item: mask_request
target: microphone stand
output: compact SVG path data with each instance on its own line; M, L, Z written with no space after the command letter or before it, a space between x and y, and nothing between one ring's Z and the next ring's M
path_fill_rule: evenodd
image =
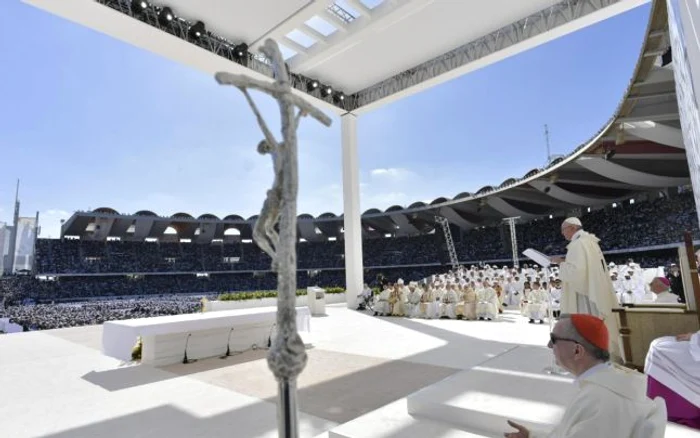
M231 335L234 330L234 328L232 327L229 332L227 340L227 348L225 354L222 356L220 356L220 359L225 359L230 356L231 356L230 349L230 341Z
M552 333L554 324L553 319L553 315L552 306L553 302L551 292L551 287L549 267L545 265L544 269L545 277L547 280L547 285L549 290L547 291L548 297L548 312L549 332ZM543 371L547 374L554 375L558 375L562 376L568 374L568 373L560 368L556 363L553 352L550 358L550 365L544 368Z
M185 347L183 360L182 364L187 364L192 363L197 361L195 358L194 360L188 359L187 352L188 343L191 336L191 333L189 333L187 337Z

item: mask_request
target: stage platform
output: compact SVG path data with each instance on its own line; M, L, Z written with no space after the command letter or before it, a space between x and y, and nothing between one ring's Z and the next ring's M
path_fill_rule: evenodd
M181 362L186 355L188 359L201 359L222 356L228 351L243 351L266 346L273 336L277 315L277 307L254 308L133 319L104 322L103 327L103 352L108 356L125 361L131 360L131 352L139 336L142 338L142 363L154 366L162 366ZM298 307L296 311L297 330L304 335L310 333L310 310L305 307Z
M15 438L43 437L56 438L100 438L104 437L177 438L230 436L245 437L276 437L276 384L267 366L264 350L250 351L223 360L217 358L160 367L129 364L101 353L102 325L77 328L24 333L0 336L0 419L4 436ZM298 383L301 437L346 437L361 438L418 437L469 438L496 436L467 430L463 427L409 414L409 398L414 394L428 395L448 379L460 380L474 366L483 367L491 360L498 364L519 348L542 349L548 338L548 326L530 324L516 313L507 311L502 322L379 318L347 309L343 305L327 307L327 317L313 317L314 347L308 350L309 362ZM666 437L700 437L700 433L681 428L681 434L670 431Z

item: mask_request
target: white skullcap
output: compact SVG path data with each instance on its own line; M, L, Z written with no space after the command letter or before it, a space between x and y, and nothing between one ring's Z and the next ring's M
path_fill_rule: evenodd
M564 223L567 224L581 227L582 225L581 221L578 218L574 217L570 217L566 219L565 218Z

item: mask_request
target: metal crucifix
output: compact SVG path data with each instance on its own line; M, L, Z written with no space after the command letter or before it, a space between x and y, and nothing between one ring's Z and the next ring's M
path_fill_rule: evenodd
M268 38L260 50L272 63L275 81L271 83L225 72L216 73L215 78L219 84L236 86L243 93L255 115L265 138L257 146L259 154L271 154L274 168L274 182L267 194L259 217L254 227L253 236L260 248L272 258L271 268L277 273L278 285L277 334L268 353L268 365L278 382L278 428L280 438L298 438L298 421L296 401L296 384L298 376L306 366L307 358L304 344L296 329L296 270L298 172L297 129L301 118L308 115L326 126L331 126L331 119L302 98L293 94L286 65L276 42ZM280 108L282 141L278 142L270 131L247 89L254 89L270 95L278 102ZM274 227L279 221L279 234Z

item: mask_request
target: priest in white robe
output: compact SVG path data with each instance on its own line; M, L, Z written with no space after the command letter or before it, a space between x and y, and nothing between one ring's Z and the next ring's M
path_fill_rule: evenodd
M559 276L563 284L561 306L562 313L581 313L601 317L605 322L609 332L611 345L609 350L614 362L622 364L622 350L620 344L619 325L612 309L618 307L618 301L613 288L605 259L599 245L599 238L583 230L582 224L578 218L572 217L565 220L561 226L561 234L570 242L567 246L567 253L565 258L559 257L552 258L551 263L559 264L560 270Z
M668 420L700 430L700 332L679 335L675 337L669 336L656 339L651 343L645 362L645 372L648 376L647 395L651 397L662 397L666 403L668 414Z
M549 346L552 350L557 364L575 376L579 392L568 405L560 422L552 431L530 431L526 427L511 421L507 423L517 431L504 433L505 438L637 438L640 426L646 425L653 427L655 433L650 436L659 437L664 436L666 424L666 413L663 404L660 400L656 402L646 396L646 384L644 375L632 370L608 363L609 353L607 349L610 343L605 321L588 314L579 314L569 315L563 314L551 333Z

